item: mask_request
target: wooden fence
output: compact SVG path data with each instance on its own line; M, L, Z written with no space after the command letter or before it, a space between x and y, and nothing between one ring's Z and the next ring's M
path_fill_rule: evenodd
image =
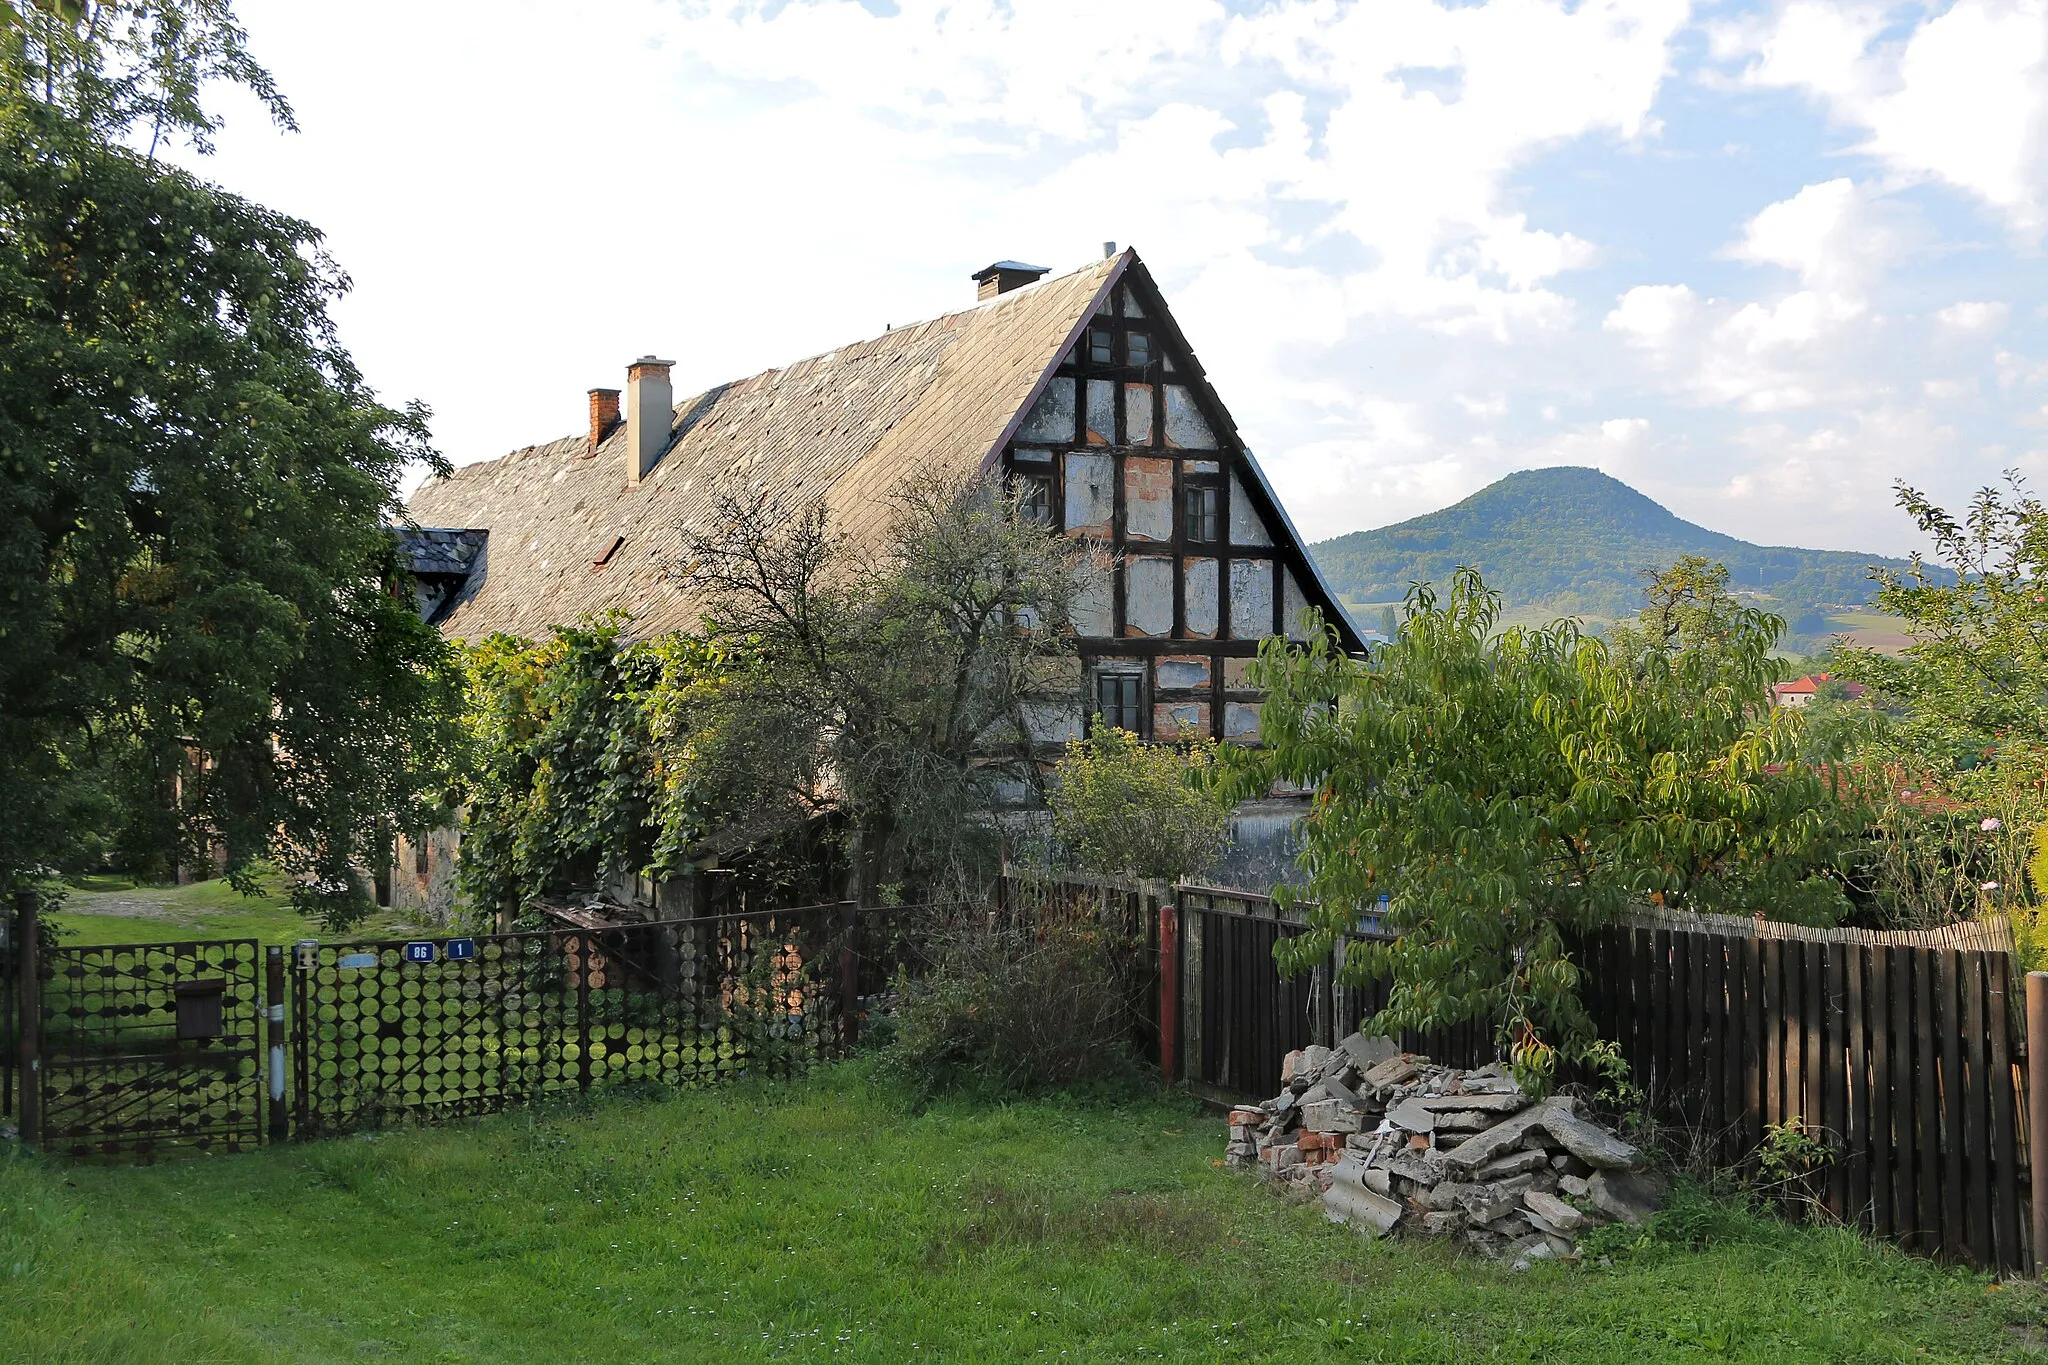
M1574 953L1586 974L1582 993L1602 1037L1616 1041L1652 1112L1715 1164L1754 1172L1771 1130L1805 1132L1831 1152L1804 1192L1837 1219L1908 1249L2011 1273L2031 1267L2027 1035L2008 930L2001 922L1915 935L1802 930L1741 920L1647 916L1587 937ZM1286 1052L1313 1042L1329 1043L1384 1005L1387 986L1342 987L1331 965L1287 979L1274 965L1273 946L1304 927L1265 896L1221 888L1090 882L1086 893L1158 916L1158 1059L1166 1076L1226 1100L1271 1096ZM1402 1039L1402 1046L1453 1065L1476 1066L1497 1056L1491 1029L1484 1022Z

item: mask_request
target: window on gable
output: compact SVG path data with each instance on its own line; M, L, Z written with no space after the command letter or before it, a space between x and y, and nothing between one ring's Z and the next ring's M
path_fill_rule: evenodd
M1143 697L1144 674L1133 671L1116 671L1104 670L1095 675L1095 719L1100 725L1122 729L1141 736L1145 735Z
M1148 334L1130 331L1126 337L1127 361L1131 366L1141 367L1149 364L1151 359Z
M1016 475L1015 484L1018 502L1018 514L1022 520L1050 526L1052 520L1052 481L1049 473L1033 472L1020 472Z
M1192 543L1213 543L1221 539L1221 489L1216 485L1189 484L1184 487L1184 523L1186 539Z
M1088 335L1089 355L1092 363L1105 365L1113 363L1113 333L1107 328L1090 328Z

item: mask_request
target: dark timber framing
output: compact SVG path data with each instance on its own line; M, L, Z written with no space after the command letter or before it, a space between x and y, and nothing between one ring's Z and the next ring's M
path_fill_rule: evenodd
M1340 605L1330 596L1143 265L1129 252L1122 267L1111 276L1058 363L1041 381L999 448L1003 476L1042 475L1049 479L1052 524L1098 540L1112 558L1109 634L1084 633L1078 641L1089 708L1094 704L1094 675L1101 668L1143 670L1147 737L1253 738L1241 725L1231 726L1232 706L1251 707L1258 699L1241 678L1242 662L1256 655L1262 638L1299 633L1289 607L1319 606L1353 653L1363 649ZM1170 562L1170 626L1149 632L1134 621L1133 563L1156 558ZM1091 504L1081 495L1070 505L1068 482L1074 455L1108 461L1111 494L1107 524L1082 518ZM1215 630L1198 633L1190 623L1190 564L1213 562ZM1203 486L1218 490L1214 540L1188 540L1187 490ZM1191 444L1169 442L1169 386L1183 394L1210 438ZM1234 620L1233 572L1265 576L1267 604L1257 620ZM1054 433L1038 420L1040 401L1056 384L1071 393L1072 425ZM1147 528L1156 532L1162 504L1169 531L1163 538L1132 527L1132 488L1149 485ZM1171 658L1188 660L1176 679L1184 682L1206 665L1206 683L1166 686L1158 664ZM1203 708L1207 724L1185 724L1189 703ZM1090 415L1110 417L1110 430L1090 426ZM1133 335L1144 338L1139 358L1133 357ZM1155 614L1164 602L1147 599Z

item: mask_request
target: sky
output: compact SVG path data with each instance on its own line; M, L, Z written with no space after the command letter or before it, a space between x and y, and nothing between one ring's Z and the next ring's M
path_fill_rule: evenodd
M1708 527L1763 542L1901 554L1919 541L1892 494L1901 478L1954 505L2010 467L2048 481L2048 0L1730 4L1656 0L1284 0L1225 4L1204 0L609 0L599 3L240 0L252 48L295 106L301 132L278 132L250 101L221 98L230 125L197 169L232 190L315 223L355 286L336 311L344 341L387 402L426 401L440 451L461 464L581 430L588 387L621 385L627 361L650 352L675 360L678 393L705 388L972 303L971 271L1003 257L1072 270L1113 242L1136 247L1298 526L1313 540L1428 513L1518 468L1592 464Z

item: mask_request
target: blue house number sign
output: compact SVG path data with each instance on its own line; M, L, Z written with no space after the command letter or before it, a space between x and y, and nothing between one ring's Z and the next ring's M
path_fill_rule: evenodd
M451 961L465 961L473 959L477 956L477 946L473 938L456 938L448 941L445 946L445 957Z
M436 944L425 941L413 941L405 944L403 950L403 960L410 963L430 963L436 960Z

